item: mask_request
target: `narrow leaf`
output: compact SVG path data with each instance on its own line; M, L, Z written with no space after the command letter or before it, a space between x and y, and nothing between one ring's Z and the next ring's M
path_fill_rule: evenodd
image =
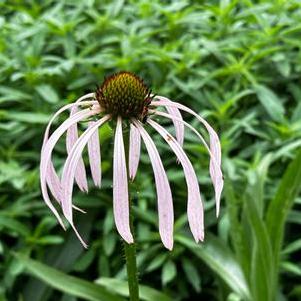
M252 291L254 298L258 301L274 300L275 288L275 271L273 263L273 255L270 241L267 230L266 225L261 218L259 210L256 204L256 200L251 197L247 197L245 201L245 210L247 218L250 224L250 228L252 233L252 245L251 278L250 276L251 281Z
M162 282L163 286L164 286L173 280L177 273L176 266L172 261L169 261L165 263L162 270Z
M36 90L43 99L49 103L56 103L60 100L59 99L57 92L49 85L46 84L42 84L38 86L37 85Z
M272 245L272 248L274 252L274 256L277 266L279 263L279 257L283 239L285 224L289 212L294 203L294 201L300 190L301 186L301 149L297 154L295 158L290 164L287 169L279 185L274 199L270 202L266 216L267 226Z
M216 237L208 234L206 238L206 242L201 245L196 244L191 240L181 235L177 235L175 239L184 246L188 249L196 256L202 260L218 275L225 281L230 288L245 300L252 300L248 286L240 266L239 265L231 252L225 244L220 240Z
M29 258L21 254L15 254L16 257L21 261L31 274L43 281L54 288L62 292L78 297L85 299L83 300L100 301L124 301L124 299L116 295L111 293L104 288L96 284L91 283L87 281L65 274L62 272L37 261Z
M266 87L261 85L257 85L255 88L258 98L261 103L267 112L273 120L279 122L283 120L284 116L284 108L281 101L275 93Z
M103 277L99 279L95 282L105 287L110 290L110 291L115 292L122 296L127 297L129 296L128 287L128 285L126 281L118 280L119 279L107 278ZM139 285L139 292L140 298L141 300L150 301L158 300L163 301L171 301L172 299L165 294L162 293L154 289L144 285Z

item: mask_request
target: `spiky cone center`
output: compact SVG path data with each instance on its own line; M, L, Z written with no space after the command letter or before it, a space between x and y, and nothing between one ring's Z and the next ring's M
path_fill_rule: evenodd
M106 78L100 87L96 90L96 98L104 112L112 115L113 116L120 116L127 119L134 118L141 120L146 116L148 107L151 100L150 94L150 90L141 78L132 73L128 72L122 71Z

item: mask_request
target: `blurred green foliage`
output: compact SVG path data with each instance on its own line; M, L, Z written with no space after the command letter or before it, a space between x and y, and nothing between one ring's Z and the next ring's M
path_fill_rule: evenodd
M203 298L209 300L246 301L301 300L301 263L299 254L301 249L301 199L298 195L301 181L301 93L300 81L301 69L301 3L297 0L264 0L176 1L142 0L30 1L0 1L1 14L0 19L0 300L62 301L87 300L122 300L127 296L122 245L115 229L112 216L111 165L112 142L110 128L105 128L101 131L103 158L104 178L102 190L91 189L88 196L78 192L74 198L76 203L87 211L86 215L76 215L76 222L90 246L87 251L83 250L72 231L63 232L42 201L39 186L39 154L45 125L55 110L84 94L95 90L106 75L121 70L133 71L144 77L154 92L182 102L208 119L220 134L223 152L223 167L226 181L221 217L216 221L214 209L213 191L209 178L207 153L197 142L197 138L187 131L185 147L197 171L205 203L206 240L201 246L195 244L187 227L186 212L186 187L182 172L160 139L156 139L172 186L176 213L174 250L169 252L163 248L158 235L155 190L150 165L144 150L136 181L132 184L137 243L142 300L190 300ZM58 146L56 162L58 168L62 167L65 156L64 143ZM199 128L194 119L187 119Z

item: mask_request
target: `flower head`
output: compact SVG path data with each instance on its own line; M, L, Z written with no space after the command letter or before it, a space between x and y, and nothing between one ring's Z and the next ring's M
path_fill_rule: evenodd
M187 155L183 149L184 133L185 126L194 132L207 149L210 156L210 165L209 169L215 192L216 212L218 216L221 192L223 187L223 178L221 168L221 150L219 138L216 133L206 120L187 107L162 96L154 96L144 82L137 76L129 72L119 72L107 78L95 93L90 93L78 99L75 103L66 105L54 114L46 129L41 154L40 172L41 188L44 200L64 228L64 224L58 212L52 203L48 192L48 188L54 198L61 206L63 214L70 224L84 246L87 246L76 229L73 220L73 209L83 211L72 204L72 192L75 181L82 191L88 191L86 171L82 157L83 150L87 146L91 173L95 185L101 187L101 153L99 141L98 130L101 126L110 120L116 120L113 161L113 208L116 227L118 232L127 243L133 243L129 220L129 208L128 177L134 181L139 163L141 139L145 144L153 170L156 184L160 235L164 246L171 250L173 246L173 229L174 219L172 195L168 179L155 143L146 130L150 127L158 132L174 152L183 169L187 185L188 198L187 205L187 214L190 228L196 242L204 240L204 229L203 206L197 177L193 167ZM56 172L51 158L54 147L65 131L67 133L66 144L68 154L60 179ZM210 144L209 147L201 134L193 127L182 119L181 111L185 111L197 118L209 133ZM176 139L151 117L160 116L170 119L175 127ZM49 136L51 126L55 118L65 110L70 110L70 116ZM123 121L130 124L129 147L129 155L126 159L123 135ZM88 121L87 129L79 136L77 126L80 122ZM160 106L165 108L167 112L159 111ZM128 172L126 160L128 160Z
M123 118L135 118L139 119L143 118L146 113L146 109L148 105L151 100L150 95L151 92L142 79L132 73L123 71L112 75L105 79L102 85L97 90L95 96L101 107L108 113L115 117L120 116Z

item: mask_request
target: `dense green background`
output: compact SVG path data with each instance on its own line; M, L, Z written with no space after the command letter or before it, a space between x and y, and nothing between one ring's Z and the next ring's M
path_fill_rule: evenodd
M226 183L222 201L221 217L216 221L213 198L214 194L208 171L208 154L188 130L184 146L198 174L205 205L206 239L202 245L195 245L187 226L186 213L186 186L181 169L159 137L155 137L172 186L176 211L175 246L172 253L163 248L158 234L155 190L152 171L144 148L136 181L132 187L134 197L140 283L144 285L141 290L143 300L190 300L194 297L209 300L243 300L254 301L301 300L301 226L301 199L298 195L301 181L301 106L301 2L297 0L253 1L249 0L235 1L160 1L156 0L124 1L54 1L41 1L0 1L0 292L0 300L44 301L49 300L124 300L126 292L124 261L121 241L115 230L112 217L112 133L108 127L101 131L103 155L103 188L99 191L91 187L88 195L75 191L74 202L88 211L86 215L76 214L76 222L90 246L87 252L82 248L72 231L63 232L42 200L39 187L39 155L45 125L55 110L85 93L93 91L106 75L121 70L133 71L144 77L155 93L167 96L192 108L208 119L221 136L223 155L223 167ZM65 149L63 141L58 148L56 166L61 169L65 156ZM185 119L202 130L192 117L185 115ZM162 121L171 129L170 122Z

